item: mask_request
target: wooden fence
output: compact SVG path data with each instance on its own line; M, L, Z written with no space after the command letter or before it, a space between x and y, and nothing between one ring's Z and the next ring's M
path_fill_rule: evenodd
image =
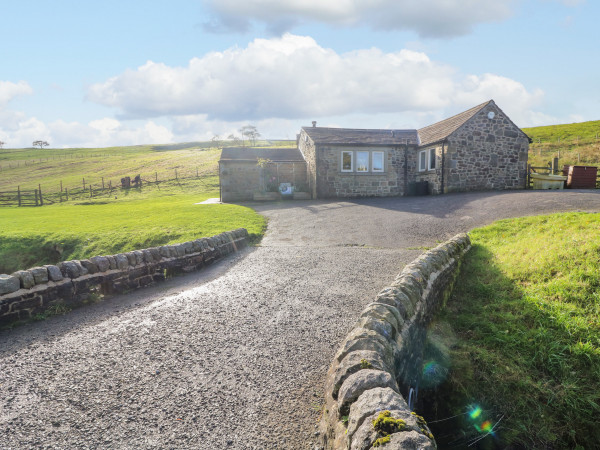
M0 192L0 206L16 206L20 207L33 206L43 206L44 202L41 191L41 189L27 190L21 190L19 186L16 191L4 191Z
M199 179L207 175L217 175L213 171L207 172L195 168L184 171L175 169L167 174L155 172L144 176L138 175L134 177L126 176L114 181L103 177L95 178L93 183L90 178L82 177L80 186L63 186L63 181L59 181L58 189L53 191L46 186L42 197L41 185L38 185L38 189L28 190L21 190L19 186L16 191L0 192L0 206L41 206L48 204L106 196L111 196L124 189L148 187L158 187L162 183L176 183L183 188L181 181Z

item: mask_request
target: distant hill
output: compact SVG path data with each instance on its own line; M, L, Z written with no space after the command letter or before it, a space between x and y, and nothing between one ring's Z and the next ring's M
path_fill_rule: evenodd
M600 166L600 120L579 123L523 128L524 132L534 141L529 150L529 163L535 166L544 166L555 157L559 158L559 165L572 164Z
M578 140L587 141L595 140L597 136L600 137L600 120L579 123L523 128L522 130L538 144L541 139L541 143L545 143L563 141L574 141Z

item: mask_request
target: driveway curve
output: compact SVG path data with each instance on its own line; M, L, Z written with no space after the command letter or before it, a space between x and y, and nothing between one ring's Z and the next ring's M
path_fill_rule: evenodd
M0 449L41 448L240 448L312 448L322 403L324 375L336 349L363 307L409 262L427 248L455 234L505 218L565 211L600 212L600 194L594 191L520 192L458 194L430 197L290 202L250 205L269 219L268 231L259 246L245 250L201 272L172 279L163 284L118 297L56 317L0 333Z

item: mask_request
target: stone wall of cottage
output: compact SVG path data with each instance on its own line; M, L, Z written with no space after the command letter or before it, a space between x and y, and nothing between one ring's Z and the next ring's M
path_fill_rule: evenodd
M415 180L419 182L426 181L429 183L429 193L434 195L441 193L442 162L442 146L440 145L435 146L425 147L416 151L415 167L414 171L415 175ZM428 150L435 147L436 151L436 156L435 169L422 172L418 172L418 155L421 150Z
M525 186L529 144L528 139L516 125L495 105L488 105L449 137L447 144L444 179L444 192L449 192L485 190L523 189ZM488 115L490 111L494 112L494 118L489 120Z
M64 261L56 265L47 265L18 271L10 275L0 273L0 326L30 319L60 305L71 307L78 306L98 299L104 296L126 292L162 281L168 276L180 272L198 270L247 245L248 237L247 230L242 228L207 238L203 238L179 244L168 245L114 255L93 257L85 260Z
M403 195L405 191L405 180L407 174L409 179L414 176L414 171L411 175L415 161L414 156L414 148L409 148L408 161L405 160L405 147L377 147L341 145L318 145L317 150L317 194L318 198L390 196L396 196ZM341 153L346 150L384 151L386 156L385 173L347 173L341 171ZM408 172L404 173L407 166Z
M403 269L391 286L382 290L374 301L367 305L335 356L327 375L325 390L326 402L320 428L322 443L326 449L349 449L364 450L376 447L375 443L389 433L389 442L381 448L396 450L411 448L426 449L436 449L436 443L424 419L412 412L409 405L411 388L417 387L422 373L423 357L428 325L437 311L442 307L452 291L463 257L471 246L469 237L463 233L425 253ZM374 421L386 411L389 416L399 421L398 428L384 433L376 428Z

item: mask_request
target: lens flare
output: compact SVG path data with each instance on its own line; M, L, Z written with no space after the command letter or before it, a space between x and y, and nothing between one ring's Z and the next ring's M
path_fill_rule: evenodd
M474 420L475 419L476 419L481 415L482 411L480 407L474 407L469 413L469 417Z

